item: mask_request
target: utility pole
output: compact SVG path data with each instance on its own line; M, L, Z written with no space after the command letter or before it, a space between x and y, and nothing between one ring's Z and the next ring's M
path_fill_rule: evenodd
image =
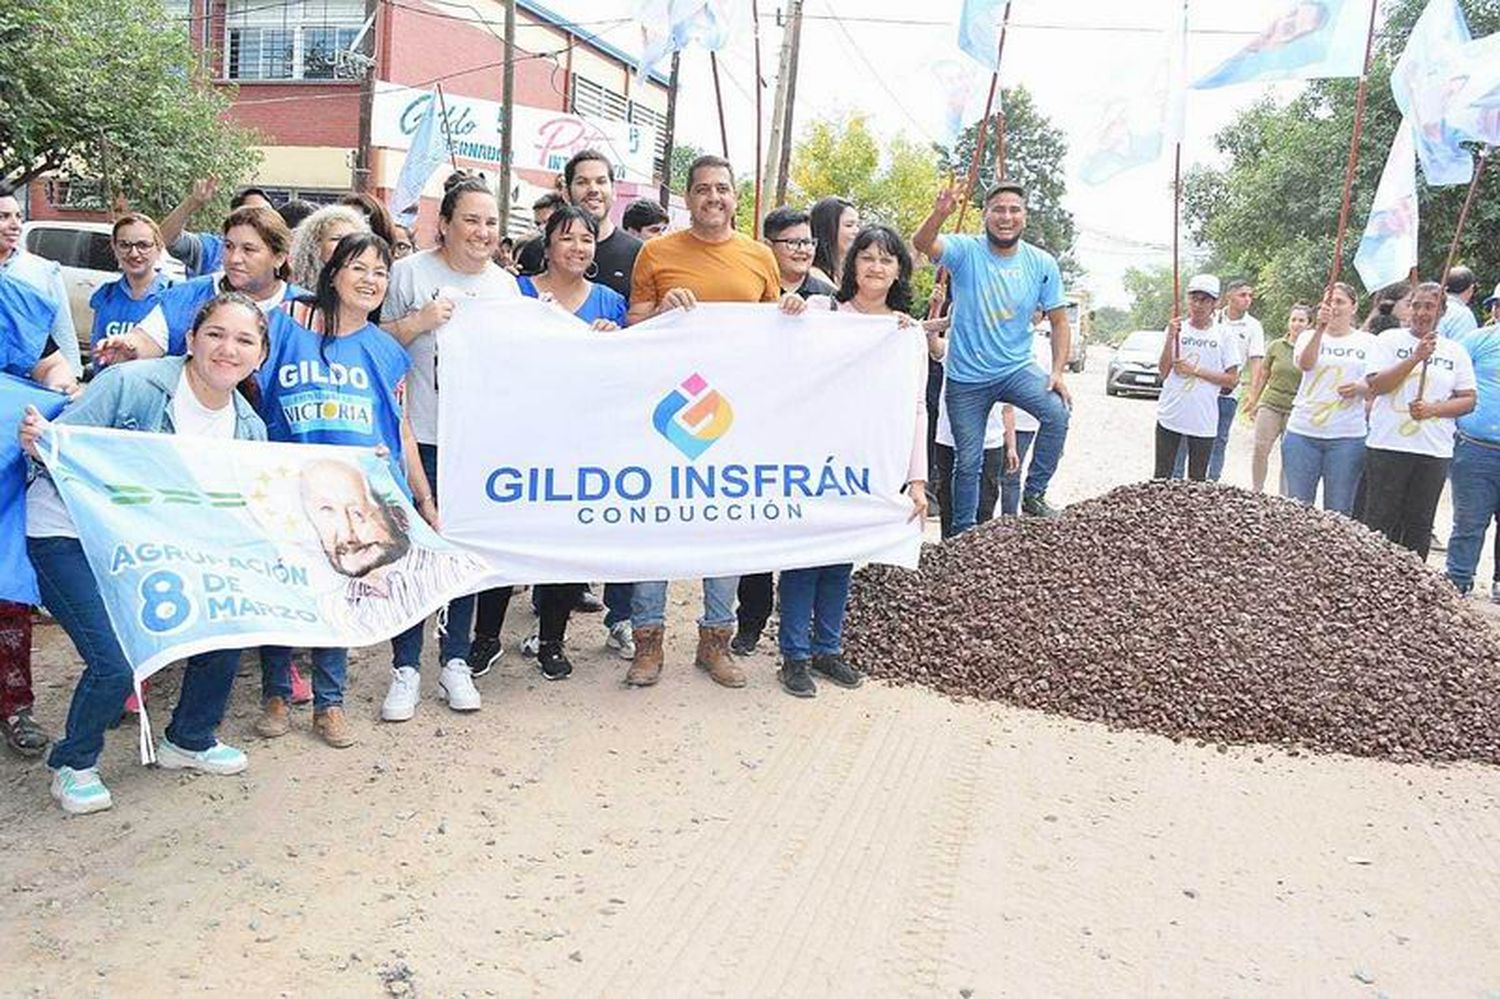
M784 30L779 58L777 87L773 101L771 129L766 168L766 187L771 205L778 206L785 202L793 129L795 94L800 46L803 0L790 0L790 10Z
M378 62L377 32L375 26L382 0L365 0L365 26L356 42L356 49L367 32L370 39L369 48L373 56L366 62L356 58L351 63L360 70L360 97L358 131L358 147L355 153L354 180L353 189L371 194L376 186L373 171L372 128L374 94ZM357 57L359 53L350 53Z
M671 180L675 135L676 111L680 64L680 51L674 50L672 54L667 110L666 114L663 170L659 194L659 200L663 209L670 209Z
M500 215L500 232L502 237L508 234L511 208L514 91L516 12L515 0L505 0L503 72L502 83L502 123L500 181L498 196Z

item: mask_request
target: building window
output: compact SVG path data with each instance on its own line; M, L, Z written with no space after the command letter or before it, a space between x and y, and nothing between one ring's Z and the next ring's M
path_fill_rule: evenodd
M326 80L358 78L358 69L342 56L359 35L365 17L363 0L296 0L270 5L258 0L229 0L226 15L226 78L240 80Z
M666 117L650 108L632 101L629 105L629 123L655 129L654 169L656 177L664 177L668 175L667 166L667 150Z

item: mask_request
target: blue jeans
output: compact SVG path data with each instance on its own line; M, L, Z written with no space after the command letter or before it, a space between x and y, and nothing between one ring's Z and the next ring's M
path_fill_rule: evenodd
M1029 413L1041 423L1035 441L1035 453L1025 485L1025 496L1043 497L1062 455L1069 424L1069 409L1058 394L1048 390L1049 375L1034 365L1028 365L995 381L986 383L966 383L947 380L946 403L953 436L955 453L952 492L953 511L952 530L957 534L975 526L979 504L979 491L984 455L984 434L990 411L997 404L1009 403Z
M347 673L348 650L344 648L311 648L310 652L314 711L319 712L343 704ZM261 648L262 686L262 700L277 696L289 702L292 696L291 673L292 650L287 647L265 646ZM393 668L409 667L419 670L425 621L420 621L391 639ZM465 633L466 652L468 639Z
M853 566L844 564L789 570L781 572L781 616L778 631L778 641L783 658L788 661L807 661L813 656L831 656L841 653L841 640Z
M703 615L699 622L701 627L733 627L737 621L734 611L739 577L703 578ZM663 581L635 582L632 594L631 620L634 629L664 626L665 620L667 582Z
M610 627L622 621L630 621L632 614L633 583L606 583L604 587L603 600L606 609L603 622L606 627Z
M1017 468L1015 472L1003 472L1001 479L1001 514L1014 516L1019 513L1022 495L1022 478L1028 453L1036 433L1035 431L1016 431Z
M1319 482L1323 485L1323 509L1352 516L1355 496L1364 465L1365 451L1364 439L1359 437L1330 439L1314 438L1286 431L1282 443L1282 460L1287 496L1310 505L1314 502Z
M47 761L50 767L93 768L103 747L105 731L117 720L133 687L133 672L113 631L94 576L79 541L70 537L27 538L27 546L44 604L67 633L86 664L70 704L64 737L55 744ZM165 735L175 746L194 752L206 750L216 744L216 731L227 706L241 655L237 648L203 653L190 658L183 676L179 698Z
M452 659L465 659L469 653L476 598L474 594L467 594L453 600L448 604L444 629L438 637L440 665ZM418 443L420 459L435 501L438 501L437 484L438 448L434 445ZM398 664L419 666L421 649L421 630L418 626L416 637L416 648L408 663L398 658ZM398 641L405 636L398 636Z
M1219 395L1218 400L1218 420L1216 434L1210 456L1207 476L1209 481L1219 481L1223 468L1228 439L1237 410L1238 403L1234 395ZM1173 467L1172 478L1181 479L1186 476L1187 448L1185 441L1179 447Z
M1453 528L1448 543L1445 574L1462 593L1472 589L1475 569L1479 560L1489 522L1500 510L1500 446L1481 443L1459 435L1450 469L1453 505Z

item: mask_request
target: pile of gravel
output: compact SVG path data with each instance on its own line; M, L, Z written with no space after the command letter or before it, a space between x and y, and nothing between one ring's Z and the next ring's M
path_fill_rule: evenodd
M848 659L872 676L1166 735L1222 743L1267 743L1396 759L1500 761L1500 641L1492 625L1421 561L1353 521L1280 499L1213 484L1155 482L1124 487L1072 507L1056 520L1003 518L925 550L917 573L873 565L856 575L845 633Z

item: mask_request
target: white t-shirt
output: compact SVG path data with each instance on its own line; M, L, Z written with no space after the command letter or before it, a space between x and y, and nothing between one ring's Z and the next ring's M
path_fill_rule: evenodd
M164 309L159 303L134 326L139 329L151 339L164 354L168 351L170 342L170 332ZM274 293L263 299L256 299L256 304L263 314L268 315L283 304L288 295L288 287L285 282L277 281ZM218 289L222 287L224 276L222 271L211 274L215 297L219 293Z
M396 262L392 269L388 293L381 311L382 322L398 320L435 298L513 298L521 296L515 278L508 272L489 262L477 275L454 270L445 263L438 249L417 252ZM405 347L413 364L407 376L406 407L418 443L437 444L437 356L435 331L421 334Z
M1264 330L1260 322L1247 312L1238 319L1230 319L1225 311L1218 316L1218 323L1233 333L1242 364L1250 358L1264 358L1266 350Z
M170 404L174 434L233 440L236 428L236 413L233 400L218 410L206 408L193 393L184 367ZM77 531L62 499L50 477L39 474L28 488L26 496L26 513L27 535L34 538L55 537L78 538Z
M1221 386L1197 377L1184 378L1170 368L1159 397L1158 423L1166 429L1192 437L1216 437L1219 417L1218 400ZM1179 357L1208 372L1221 373L1239 366L1240 358L1235 333L1216 323L1205 331L1184 322L1181 332Z
M1377 397L1371 412L1367 447L1450 458L1453 452L1456 424L1453 418L1430 418L1414 422L1408 415L1408 406L1416 397L1421 378L1422 365L1418 364L1410 372L1403 383L1390 393ZM1476 381L1472 362L1466 350L1455 341L1441 337L1429 362L1423 399L1432 403L1450 399L1458 391L1475 390ZM1412 354L1419 341L1408 329L1400 328L1385 331L1375 338L1366 365L1366 374L1376 374L1392 367Z
M1362 437L1367 433L1364 397L1342 398L1337 391L1338 386L1353 383L1364 384L1369 353L1374 345L1375 337L1367 331L1357 329L1341 336L1323 335L1314 369L1303 373L1286 429L1305 437L1321 439L1340 439ZM1310 329L1300 334L1293 350L1294 363L1316 332Z

